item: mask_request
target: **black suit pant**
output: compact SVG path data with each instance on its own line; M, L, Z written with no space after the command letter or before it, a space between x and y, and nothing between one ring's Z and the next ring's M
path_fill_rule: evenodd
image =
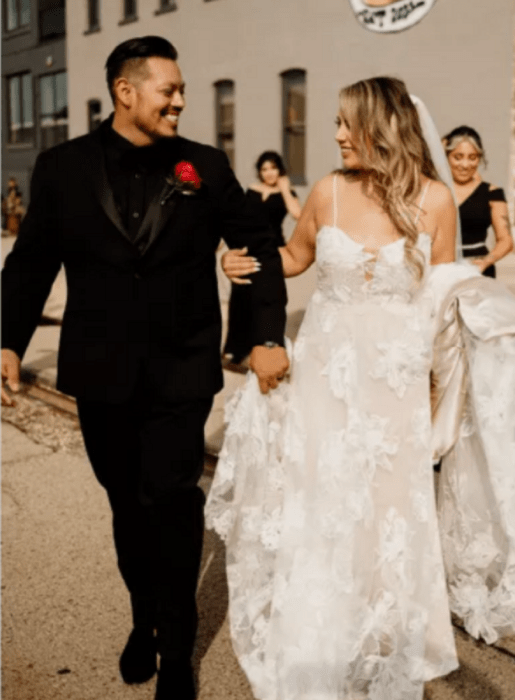
M122 403L110 403L77 398L77 405L87 453L99 482L106 489L112 510L114 539L120 571L130 593L134 625L157 628L158 652L165 658L177 659L191 656L197 627L195 596L200 564L204 527L203 508L206 498L197 484L203 470L204 448L204 425L212 405L212 398L177 402L168 401L140 385L130 398Z

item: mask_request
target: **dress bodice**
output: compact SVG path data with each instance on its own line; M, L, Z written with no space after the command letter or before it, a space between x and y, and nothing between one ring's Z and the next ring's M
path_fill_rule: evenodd
M317 289L315 293L321 302L324 299L350 304L368 301L410 301L417 286L414 282L413 274L406 265L404 253L405 238L401 238L380 247L377 253L371 253L341 229L335 226L323 225L317 236ZM431 238L428 233L420 233L417 247L423 254L425 268L430 264Z

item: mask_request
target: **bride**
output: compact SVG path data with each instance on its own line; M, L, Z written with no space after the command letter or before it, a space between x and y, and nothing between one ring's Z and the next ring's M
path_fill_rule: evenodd
M207 524L226 540L231 632L235 651L258 700L422 700L424 681L449 673L458 665L449 611L459 614L469 632L490 642L515 631L515 298L468 266L455 264L456 210L450 190L439 178L434 160L446 160L436 135L423 135L419 114L402 80L374 77L341 90L336 139L341 149L343 168L315 184L291 240L281 251L285 277L298 275L316 261L318 281L293 348L291 381L262 397L253 374L228 407L226 437L206 508ZM224 268L233 280L254 270L254 262L235 253L227 257ZM433 459L443 457L438 519L434 493Z

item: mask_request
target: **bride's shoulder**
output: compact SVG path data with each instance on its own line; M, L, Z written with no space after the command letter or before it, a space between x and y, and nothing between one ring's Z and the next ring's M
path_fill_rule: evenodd
M453 195L448 187L443 182L430 179L426 179L429 184L425 202L428 208L438 210L445 209L449 207L453 208L455 207Z
M322 200L328 198L332 198L333 194L334 180L336 174L337 177L338 173L336 171L326 175L315 183L311 191L312 196Z
M321 192L329 189L332 191L334 176L335 178L335 173L329 173L323 177L315 183L313 189Z

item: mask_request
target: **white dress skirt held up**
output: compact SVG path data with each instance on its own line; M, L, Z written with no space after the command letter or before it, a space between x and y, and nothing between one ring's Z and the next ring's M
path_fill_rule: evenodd
M207 525L226 541L231 634L235 651L258 700L422 700L424 681L449 673L458 665L449 611L459 614L470 633L490 641L515 631L515 297L468 266L451 264L429 268L431 237L421 232L418 244L426 262L425 279L417 288L404 262L404 238L382 247L375 258L337 226L323 226L317 237L317 284L293 349L291 380L267 396L261 395L253 373L227 407L227 432L206 509ZM444 455L438 514L434 492L433 459ZM433 416L430 375L434 374Z

